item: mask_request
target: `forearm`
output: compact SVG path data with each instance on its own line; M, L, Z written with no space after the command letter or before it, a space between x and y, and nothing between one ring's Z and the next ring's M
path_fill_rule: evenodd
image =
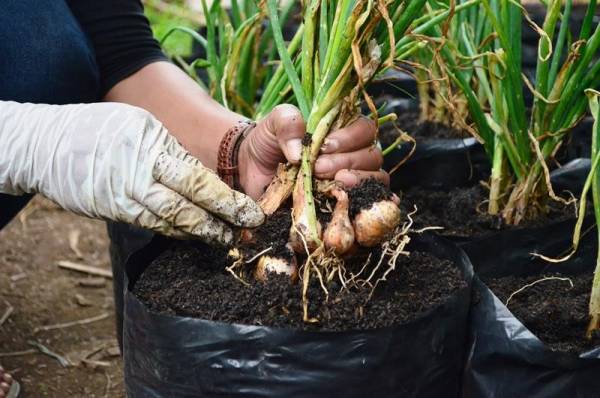
M244 117L226 109L215 101L181 70L174 65L167 62L154 62L144 67L132 75L118 83L109 90L105 97L107 101L127 103L146 109L164 124L167 128L183 145L190 152L206 166L216 170L218 147L222 137L231 126Z

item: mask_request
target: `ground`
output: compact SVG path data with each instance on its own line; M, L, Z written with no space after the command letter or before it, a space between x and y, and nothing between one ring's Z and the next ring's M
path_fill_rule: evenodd
M0 364L10 371L21 384L23 391L22 397L124 397L122 365L115 336L114 309L111 280L57 267L57 261L69 261L110 270L105 223L76 216L59 209L51 203L38 197L10 224L0 232ZM43 331L35 328L81 320L103 318L89 323ZM60 362L63 358L70 363L63 366ZM41 352L46 349L59 356Z

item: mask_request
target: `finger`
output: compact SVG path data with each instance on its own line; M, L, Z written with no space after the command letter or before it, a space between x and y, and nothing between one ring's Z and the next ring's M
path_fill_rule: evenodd
M357 151L348 153L339 153L320 155L315 164L315 176L322 179L333 178L338 171L344 169L349 169L373 171L378 171L381 167L383 163L383 157L381 151L372 146L370 147L361 149Z
M349 152L355 151L372 145L375 140L377 129L374 121L365 117L361 117L353 123L343 128L330 133L325 140L321 149L321 153L325 154Z
M133 201L127 205L129 209L127 215L116 221L121 221L168 236L181 239L189 238L189 234L177 230L165 220L160 218L138 202Z
M165 144L165 148L168 154L193 166L202 166L201 162L184 148L175 137L171 135L167 135L167 138Z
M366 179L373 178L381 182L387 186L389 186L390 178L387 172L382 170L376 171L354 170L344 169L338 171L335 175L335 180L341 182L345 188L350 188L355 186Z
M169 225L170 228L195 236L207 243L215 243L227 245L233 243L233 233L230 227L223 222L196 205L181 195L165 186L155 183L148 190L142 202L147 209Z
M288 104L282 104L275 107L267 117L265 121L266 127L275 137L280 147L286 158L291 163L296 164L301 160L302 140L306 132L306 127L301 113L296 106Z
M194 166L171 156L163 152L156 159L153 171L153 177L157 181L186 198L198 207L202 208L235 225L246 227L256 227L264 222L264 215L258 205L250 197L232 189L220 179L214 172L200 165Z

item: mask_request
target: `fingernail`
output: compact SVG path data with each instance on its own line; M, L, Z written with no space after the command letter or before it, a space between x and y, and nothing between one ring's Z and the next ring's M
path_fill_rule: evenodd
M332 153L336 151L338 149L339 145L338 141L333 139L326 138L321 148L321 152L326 153Z
M299 161L301 157L302 147L302 143L301 139L292 139L288 141L286 145L288 154L288 160L294 162L295 162Z
M315 169L314 169L316 174L323 174L328 173L332 171L333 166L332 162L328 159L324 158L318 158L315 164Z

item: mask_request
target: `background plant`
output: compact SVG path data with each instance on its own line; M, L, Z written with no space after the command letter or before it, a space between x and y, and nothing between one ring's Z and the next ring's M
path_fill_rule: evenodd
M425 34L416 38L423 43L410 58L415 64L414 68L420 106L420 120L456 127L464 127L468 116L467 102L463 93L457 89L455 82L446 73L446 62L441 53L441 48L449 48L453 51L445 51L445 56L450 57L455 69L460 70L464 79L473 89L481 103L485 103L486 99L476 75L477 70L483 63L478 54L489 50L489 41L492 34L492 29L480 5L480 1L459 0L430 2L426 5L429 15L442 14L449 16L440 24L436 24L423 30Z
M482 64L475 69L481 90L487 99L483 106L477 91L469 84L468 76L453 60L452 52L456 50L451 45L443 50L448 73L460 88L466 97L472 121L492 163L489 204L488 210L490 214L500 214L507 224L519 224L523 219L535 217L545 211L548 198L560 200L553 192L550 183L547 162L557 150L569 132L584 116L586 109L584 90L597 87L600 83L600 63L597 59L598 49L600 45L600 27L592 28L593 17L596 11L596 1L590 1L579 37L570 36L568 23L558 24L559 20L567 21L572 7L572 0L567 0L563 8L561 0L555 0L547 2L547 13L542 28L531 23L540 36L538 48L535 82L531 82L522 74L521 49L521 24L523 18L528 18L519 2L510 0L482 0L482 8L496 36L489 51L483 53ZM528 89L535 95L531 113L525 106L524 89Z

